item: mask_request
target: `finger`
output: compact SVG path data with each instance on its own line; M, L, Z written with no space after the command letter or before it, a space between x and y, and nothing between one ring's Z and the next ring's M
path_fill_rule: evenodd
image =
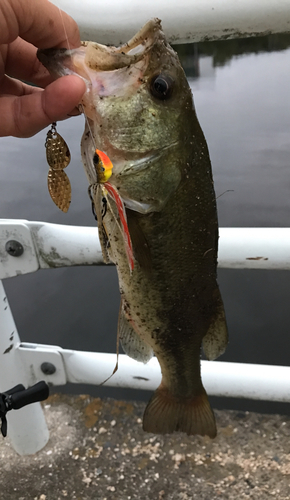
M10 43L19 36L31 43L40 48L61 47L67 46L68 40L70 47L74 48L80 46L80 40L78 27L75 21L69 15L62 11L56 6L47 0L1 0L0 5L0 44Z
M31 94L35 92L40 92L43 90L41 89L25 83L19 80L11 78L6 75L3 76L1 83L1 92L0 96L10 95L13 96L22 96Z
M82 79L76 76L65 76L52 83L44 90L37 89L28 95L16 96L4 96L0 98L1 121L0 124L0 136L30 137L54 121L63 120L72 112L81 99L85 91L85 84Z
M5 70L6 74L14 78L21 79L39 86L44 87L53 81L53 79L49 73L40 62L36 56L37 49L31 44L18 37L17 39L10 44L7 52L5 66Z
M29 95L38 92L42 92L42 89L40 88L29 85L16 79L11 78L5 75L3 79L2 78L0 100L1 98L1 93L3 97L5 94L7 98L8 95L14 96L20 96ZM76 106L68 113L66 117L79 116L82 112L80 106ZM0 110L2 110L1 104L0 106ZM3 102L5 101L0 101Z

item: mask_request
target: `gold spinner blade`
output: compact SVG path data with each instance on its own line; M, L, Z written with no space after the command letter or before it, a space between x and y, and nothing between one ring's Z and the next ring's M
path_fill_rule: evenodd
M68 211L71 200L71 187L69 179L63 170L67 167L70 162L71 157L69 149L67 144L60 134L57 133L56 128L56 123L54 122L48 132L45 144L47 161L50 168L48 174L48 188L51 198L58 207L58 208L64 212Z
M54 170L50 167L48 174L48 188L50 195L52 199L59 209L66 213L68 211L71 201L71 187L69 179L65 172L62 170Z
M70 162L71 157L69 149L67 144L63 138L56 132L55 128L51 127L51 130L47 133L46 144L45 142L46 151L46 155L47 161L50 167L54 170L62 170L67 167Z

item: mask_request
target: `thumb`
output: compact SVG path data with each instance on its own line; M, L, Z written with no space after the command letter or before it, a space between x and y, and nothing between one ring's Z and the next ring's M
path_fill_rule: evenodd
M66 118L79 103L86 90L86 86L83 80L79 77L70 75L60 78L49 85L43 90L36 88L28 95L15 96L7 95L0 98L0 109L2 117L0 128L0 136L31 137L42 129L46 127L54 121L62 120Z

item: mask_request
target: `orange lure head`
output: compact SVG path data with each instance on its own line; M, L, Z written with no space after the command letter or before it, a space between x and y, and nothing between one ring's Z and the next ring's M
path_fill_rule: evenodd
M95 153L93 158L93 162L96 169L98 181L100 183L105 183L108 181L112 174L113 165L111 161L107 155L103 152L97 149L96 148Z

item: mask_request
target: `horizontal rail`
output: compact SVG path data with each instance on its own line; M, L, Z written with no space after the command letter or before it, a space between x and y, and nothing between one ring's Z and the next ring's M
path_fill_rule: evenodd
M0 279L33 272L41 268L52 268L85 265L100 265L104 264L96 227L84 227L61 225L42 222L33 222L24 220L0 219ZM290 269L290 228L220 228L218 262L219 268L250 269ZM18 257L9 254L6 249L7 243L12 240L17 241L23 246L23 253Z
M49 346L36 344L22 343L16 347L17 354L22 365L31 375L30 386L42 378L50 385L58 386L69 382L77 384L82 383L97 385L102 384L113 372L117 358L115 354L105 353L97 353L63 349L57 346ZM201 361L202 380L209 395L281 402L290 402L290 367L238 363ZM119 355L119 367L117 371L104 385L114 387L119 387L151 391L157 388L161 381L161 372L157 358L153 357L147 364L140 363L124 355ZM51 375L44 375L40 368L43 363L48 363L56 368Z
M219 234L220 236L219 241L218 264L220 268L251 269L269 269L267 270L281 269L290 270L290 228L252 228L219 228Z
M290 7L289 0L181 0L148 0L144 1L128 0L108 0L104 2L98 2L94 0L83 0L80 4L79 0L51 0L59 7L70 14L79 24L82 40L94 40L102 43L119 45L128 41L150 18L157 17L161 19L166 36L171 43L182 43L263 35L290 31Z

